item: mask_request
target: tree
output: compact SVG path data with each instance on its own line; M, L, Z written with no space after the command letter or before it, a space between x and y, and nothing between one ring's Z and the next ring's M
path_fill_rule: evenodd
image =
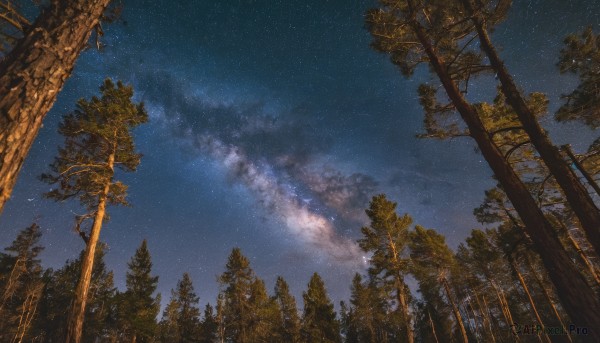
M218 322L213 307L209 304L207 304L204 311L204 318L201 323L201 341L199 342L206 343L212 343L217 342L218 338Z
M87 209L88 214L77 217L76 228L86 245L80 280L77 286L76 297L69 315L69 329L67 333L67 342L80 342L89 284L94 262L93 258L108 204L117 205L128 205L126 198L127 186L119 181L114 181L115 169L130 172L135 171L140 161L141 155L136 153L131 130L135 127L147 121L147 115L142 104L134 104L131 99L133 95L133 88L118 82L117 86L108 78L100 88L102 98L93 97L90 101L83 99L78 100L76 111L64 116L58 131L65 137L65 146L61 148L51 167L52 173L42 175L42 180L59 186L44 195L59 202L76 196ZM92 218L93 220L89 235L81 227Z
M426 229L417 225L414 230L410 234L410 244L412 267L412 273L419 282L421 291L427 285L438 284L439 288L443 289L448 302L455 318L455 322L463 342L468 343L467 331L464 325L464 321L456 303L453 292L451 290L449 278L452 270L456 268L456 263L453 253L446 244L443 236L431 229Z
M161 323L161 337L164 342L176 342L183 343L196 342L200 340L200 310L198 307L199 299L195 292L191 279L188 273L184 273L182 279L178 281L176 290L172 290L171 300L165 309Z
M0 212L9 198L24 160L42 124L42 120L51 107L70 74L81 51L85 48L93 28L98 27L100 19L110 0L74 0L70 1L51 1L49 7L43 11L10 52L0 63L0 133Z
M228 258L225 272L219 277L219 281L224 288L223 293L223 321L225 332L225 340L233 341L241 343L245 343L250 342L250 324L252 312L252 306L249 300L251 295L255 276L248 259L242 255L241 250L236 247L232 251Z
M280 314L280 321L281 325L279 326L277 334L282 342L296 343L300 342L300 321L295 298L290 293L288 283L280 276L278 276L276 281L274 298L279 308Z
M471 75L477 71L490 71L490 66L481 65L481 52L467 49L467 45L477 38L472 35L472 24L469 19L458 17L463 11L463 6L455 1L433 1L417 5L414 0L395 0L391 1L380 1L381 7L368 12L366 17L368 27L374 39L372 44L375 49L391 54L391 61L399 67L405 76L410 76L420 63L429 63L432 72L436 74L450 102L446 104L438 104L437 88L432 85L421 87L421 99L426 113L425 124L437 128L439 118L446 118L456 111L466 126L462 133L473 138L523 222L525 229L534 243L565 307L573 320L589 327L600 327L600 304L594 290L589 286L581 273L575 268L549 221L545 217L526 187L492 138L493 134L485 126L476 109L465 97ZM502 18L508 2L503 2L489 18ZM446 120L456 127L460 128L456 121ZM434 130L431 136L440 137Z
M199 299L195 293L191 279L188 273L184 273L182 278L178 283L176 292L177 296L177 302L179 306L179 310L177 323L179 328L180 338L180 342L184 343L197 341L198 337L198 328L200 321L200 311L198 307Z
M337 343L341 342L340 329L340 324L336 318L333 304L327 295L324 283L320 276L315 272L309 281L307 291L303 293L304 304L304 308L302 320L301 334L304 341L309 342Z
M600 83L600 35L595 34L590 26L578 34L572 34L566 37L564 41L564 46L560 53L560 59L558 65L561 73L571 73L579 76L580 83L574 91L567 95L563 96L565 102L560 108L556 114L557 121L569 121L576 120L581 122L593 129L600 127L600 93L597 88Z
M179 309L180 305L178 302L176 293L172 290L171 294L171 298L164 311L163 312L162 318L159 324L159 332L160 342L168 343L169 342L179 342L181 341L179 329L178 325L179 319Z
M136 341L145 342L151 341L156 331L156 318L160 309L160 296L152 296L156 290L158 281L158 276L151 276L152 264L150 254L147 247L147 241L143 240L142 244L137 250L130 263L128 264L129 270L126 275L126 281L127 289L121 298L120 320L126 331L129 335L131 342L135 343Z
M498 15L496 10L498 2L510 2L501 0L488 0L475 5L472 0L461 0L472 23L477 33L482 51L486 54L492 68L495 72L507 101L514 110L522 126L522 130L526 132L530 139L531 143L535 148L562 190L572 209L579 219L590 242L598 254L600 254L600 212L593 200L575 173L571 171L569 165L562 157L558 149L553 144L537 120L534 112L523 97L511 75L500 58L488 34L488 27L492 27L506 15ZM497 16L493 20L489 20L492 12Z
M4 56L8 52L9 52L16 42L22 37L22 33L31 25L30 21L22 14L23 10L21 7L22 3L17 5L8 0L0 1L0 57Z
M390 315L388 302L382 295L382 290L371 280L364 283L361 276L357 273L352 280L350 301L352 314L350 320L349 325L358 342L373 342L371 343L394 341L393 330L390 330L389 319Z
M408 233L409 227L412 223L412 218L406 214L400 217L395 212L397 204L388 200L384 194L373 196L369 208L366 212L371 222L370 227L362 227L363 238L358 241L363 251L373 254L370 260L369 273L386 288L392 290L396 301L397 311L401 316L404 335L409 343L414 341L412 322L409 309L410 293L404 279L408 271L408 261L405 256L408 240Z
M46 289L40 302L39 317L35 325L36 335L44 338L45 342L63 342L66 335L68 323L66 315L74 299L76 286L79 279L85 253L83 250L77 259L67 261L61 269L55 271L49 270L44 277L46 281ZM95 261L92 273L85 315L85 324L82 334L82 341L87 342L110 337L117 329L114 315L117 311L116 304L116 289L114 285L113 271L108 271L104 262L104 257L106 249L106 244L99 244L95 252Z
M39 226L35 223L21 231L9 247L5 248L6 254L0 254L0 341L20 342L32 340L31 329L38 313L38 306L44 286L42 275L43 269L41 265L41 261L37 258L44 248L38 244L41 234Z
M259 278L255 278L252 284L249 300L250 308L250 319L248 329L248 342L268 342L277 340L276 330L280 325L280 310L278 304L275 299L268 296L264 281Z

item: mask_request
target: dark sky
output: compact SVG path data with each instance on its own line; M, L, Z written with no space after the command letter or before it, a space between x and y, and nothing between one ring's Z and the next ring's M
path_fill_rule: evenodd
M50 187L37 179L54 157L62 139L55 131L62 115L72 110L76 99L98 94L98 87L106 76L134 85L137 100L145 101L151 120L136 131L137 147L145 155L137 173L117 176L130 186L129 198L133 208L109 208L111 220L104 225L100 238L111 247L105 259L115 274L116 285L124 290L126 264L144 237L148 240L156 274L160 275L159 288L165 301L183 272L190 272L202 303L214 302L218 289L216 276L223 272L227 257L233 247L240 247L260 277L264 278L271 291L277 274L287 279L295 295L299 297L313 272L320 272L335 303L348 297L351 275L364 270L364 257L354 242L366 220L364 209L372 195L383 192L398 203L398 212L411 214L416 223L441 231L453 248L476 226L471 210L482 202L484 190L494 185L489 169L468 138L448 141L420 140L414 137L421 131L422 113L416 98L416 87L429 77L422 71L406 81L386 57L369 49L370 37L363 24L363 13L373 3L364 1L249 0L215 1L131 1L126 1L123 22L105 27L107 48L101 53L91 50L84 53L50 113L23 168L12 198L0 218L0 246L7 246L19 231L36 219L44 231L44 265L57 268L78 255L84 244L72 230L74 215L84 212L74 203L57 204L40 196ZM558 75L555 65L563 36L600 20L600 3L595 0L516 0L508 21L499 26L493 36L515 78L526 91L546 91L550 96L552 110L558 106L558 95L572 89L574 79ZM580 152L595 134L575 124L557 125L550 116L544 122L556 143L572 143ZM483 98L495 85L482 83L473 93Z

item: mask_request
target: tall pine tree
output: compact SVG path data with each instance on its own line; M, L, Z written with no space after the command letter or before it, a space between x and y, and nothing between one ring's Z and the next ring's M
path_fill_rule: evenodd
M188 273L184 273L181 280L178 281L176 290L172 291L171 299L164 312L161 324L161 336L164 342L172 342L185 343L198 342L200 339L200 319L199 298L195 293L191 278Z
M67 314L75 295L75 289L80 276L81 267L85 252L83 250L76 260L68 260L61 269L47 272L45 277L47 281L47 286L40 304L40 314L36 324L36 335L43 337L46 342L63 342L66 336L67 326ZM104 260L106 244L99 244L95 252L95 261L92 273L88 298L85 315L86 324L83 329L82 341L88 342L97 339L107 339L115 334L117 328L115 314L117 313L113 272L107 270Z
M288 283L280 276L278 275L275 286L275 293L274 297L279 307L280 315L280 325L277 329L277 335L281 340L283 342L298 343L300 340L300 319L298 313L296 301L294 297L290 293Z
M110 79L106 79L100 90L102 94L101 98L94 97L89 101L81 98L77 104L77 109L63 118L58 131L65 137L65 146L59 149L59 154L51 165L52 173L42 175L42 180L58 186L44 195L57 201L63 201L72 197L77 197L82 205L88 209L88 214L77 217L76 228L86 244L80 279L76 289L75 300L69 314L69 323L66 342L80 343L86 304L94 261L94 256L106 212L106 205L127 205L126 196L127 186L121 182L114 180L116 168L129 172L135 171L140 161L141 155L136 152L131 129L147 121L148 117L143 105L132 103L133 89L119 82L115 85ZM88 220L92 220L90 233L85 233L82 227Z
M442 290L453 313L457 330L459 334L458 340L468 343L468 338L465 324L454 294L451 289L450 282L451 273L457 266L452 252L446 244L444 236L431 229L426 229L417 225L414 230L410 234L410 244L412 267L412 273L418 281L422 291L437 284L436 291L437 295Z
M301 334L304 341L309 342L336 343L341 343L340 324L336 317L334 310L334 306L327 294L324 283L320 276L315 272L309 281L307 290L303 293L304 305L302 320Z
M0 112L4 114L0 119L0 212L9 198L24 160L42 124L42 120L53 104L57 96L73 69L79 55L87 45L92 30L98 26L100 19L110 0L73 0L71 1L50 1L47 9L43 11L10 52L0 62Z
M225 339L241 343L246 343L250 342L250 329L253 313L250 298L255 277L254 273L250 266L249 260L242 254L240 249L236 247L232 251L228 258L225 272L218 278L223 288L223 319Z
M390 54L392 62L399 66L405 76L410 76L420 63L429 63L431 71L437 75L441 85L425 85L421 87L421 100L426 113L425 124L435 129L429 134L440 138L436 129L445 123L450 123L450 129L473 138L521 218L555 285L563 304L573 319L590 327L600 326L600 303L596 294L573 264L555 233L554 229L519 176L508 162L474 106L466 99L470 77L479 71L489 71L491 67L483 64L483 57L480 51L467 47L477 38L473 30L473 16L467 14L462 2L448 1L419 2L415 0L382 1L379 7L368 12L366 17L367 25L373 37L372 46L376 49ZM508 1L502 1L490 12L475 12L478 20L482 14L488 15L491 24L496 20L502 19L507 10ZM438 103L437 89L443 89L450 102L446 104ZM447 118L453 113L458 113L464 124Z
M361 248L368 253L372 253L369 270L372 277L383 287L391 290L389 300L396 300L396 310L400 316L403 335L408 343L412 343L414 339L412 323L409 307L410 299L410 293L404 279L409 270L406 251L408 240L408 231L413 220L406 214L401 217L397 215L396 210L397 204L388 200L384 194L373 196L369 208L366 212L371 222L370 226L362 228L363 238L358 241Z
M147 241L143 240L129 264L129 270L126 275L126 283L127 289L120 298L120 321L128 335L131 342L148 342L152 340L156 332L157 325L156 318L160 309L160 295L155 297L154 294L156 290L158 281L158 276L152 276L151 273L152 266L151 257L147 247Z

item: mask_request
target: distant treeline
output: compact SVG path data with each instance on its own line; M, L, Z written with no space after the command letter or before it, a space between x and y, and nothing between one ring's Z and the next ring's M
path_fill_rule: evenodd
M412 225L410 216L396 214L396 204L382 195L374 196L367 212L372 224L362 228L363 237L357 242L370 257L368 274L356 274L350 286L351 299L341 302L337 314L318 273L312 276L303 295L303 306L301 312L285 280L278 276L273 293L269 294L263 281L253 271L248 260L237 247L233 249L219 278L219 296L201 309L189 275L184 272L160 317L161 295L155 293L159 277L152 273L151 255L144 240L129 262L124 292L115 288L112 271L107 270L104 260L106 245L98 244L87 300L82 338L83 342L406 342L510 342L518 337L523 341L588 341L585 334L595 329L576 325L564 312L545 271L529 240L516 225L508 220L496 229L474 230L455 253L446 245L444 236L434 230ZM44 269L38 256L43 249L40 245L41 229L34 224L22 231L0 257L0 342L63 342L67 328L67 317L81 272L81 258L69 261L59 270ZM599 281L596 266L576 243L579 239L575 236L563 237L590 283L597 286ZM405 281L411 275L418 283L418 296L412 294Z

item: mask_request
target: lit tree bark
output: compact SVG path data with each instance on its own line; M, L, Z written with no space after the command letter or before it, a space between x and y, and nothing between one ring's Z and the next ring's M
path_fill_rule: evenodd
M590 275L594 280L599 287L600 285L600 276L596 268L587 255L583 250L575 238L574 238L569 229L561 219L561 216L557 212L551 211L552 215L560 227L567 239L572 248L576 251L581 261L586 267Z
M523 183L493 141L490 134L486 129L475 108L467 102L457 85L448 73L447 67L444 61L437 53L426 32L414 17L410 22L411 27L424 51L432 68L438 76L447 94L469 129L470 136L476 141L481 152L499 181L517 212L525 224L526 229L543 261L556 288L562 303L572 319L580 325L590 328L600 327L600 303L595 292L587 283L585 279L574 266L552 227ZM590 329L590 336L595 340L600 341L600 331ZM415 8L410 0L408 2L412 13L416 15Z
M490 333L493 343L496 343L496 339L495 337L493 328L492 324L492 320L493 318L495 322L495 319L492 314L489 307L488 308L487 301L485 295L483 295L483 302L485 310L486 315L488 322Z
M411 318L409 312L408 302L406 298L406 287L402 277L398 270L395 276L395 283L397 300L405 320L405 324L407 343L414 343L414 332L412 327ZM390 249L392 253L392 261L394 265L400 265L399 256L397 251L396 246L390 235L388 234L389 239L389 243Z
M532 264L528 255L525 260L526 260L527 266L536 281L536 282L542 291L547 301L551 307L555 316L558 320L560 324L563 328L567 328L566 327L562 318L558 311L554 302L550 295L548 290L546 286L540 278L538 274ZM567 332L567 340L572 343L573 341L570 335Z
M568 165L562 157L557 147L553 145L549 138L539 124L532 110L528 107L512 77L504 65L490 39L485 22L480 13L476 13L471 0L461 0L471 15L472 21L478 33L481 48L487 56L500 81L502 90L508 102L514 110L530 140L549 170L556 180L579 220L586 233L588 239L598 255L600 255L600 212L594 203L590 195L577 177L570 169Z
M94 221L92 227L86 246L85 253L82 260L82 269L80 278L75 291L75 296L70 311L67 323L67 330L66 343L80 343L81 339L86 305L94 262L95 251L99 238L102 225L104 219L107 200L111 184L112 177L105 185L104 189L99 196L98 206L94 217ZM114 166L115 154L114 152L109 155L107 166L111 173L114 173Z
M13 49L0 64L0 212L12 193L19 171L40 128L44 117L51 108L66 80L70 76L77 58L86 45L92 30L98 24L102 14L110 0L52 0L49 8L42 13Z
M498 288L494 283L490 281L492 287L495 291L496 294L499 301L499 304L507 325L507 327L511 327L514 323L510 309L505 296L503 290ZM515 336L515 341L520 341L520 339L518 335Z
M461 315L452 296L447 280L443 277L441 281L445 290L447 298L451 305L452 309L454 315L461 334L461 337L464 343L469 343L468 338L466 330L464 326L463 320Z
M570 144L562 145L562 148L567 154L573 163L580 172L588 182L588 184L595 190L596 194L600 196L600 187L598 184L590 174L584 167L573 152L571 148Z
M431 315L429 311L428 310L428 315L429 321L432 331L433 337L434 335L435 341L437 343L439 343L439 341L436 333L435 326L431 317Z
M534 301L529 290L529 289L512 256L508 256L510 265L525 293L527 297L529 303L539 324L544 328L544 324L540 316ZM543 341L547 343L551 343L550 339L544 331L543 337Z

